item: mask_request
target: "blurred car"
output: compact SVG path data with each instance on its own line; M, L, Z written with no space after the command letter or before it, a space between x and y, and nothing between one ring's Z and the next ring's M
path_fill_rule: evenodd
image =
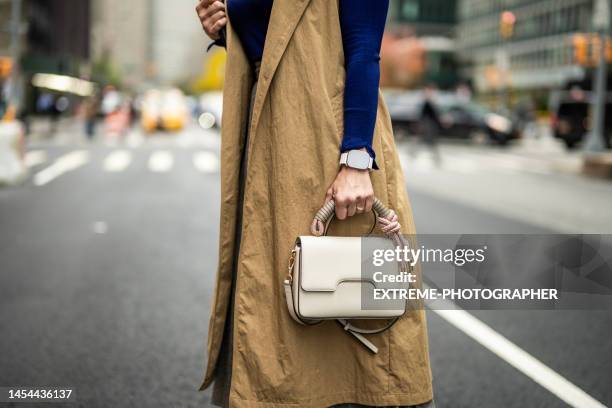
M439 92L432 97L431 102L438 116L437 131L440 137L469 139L484 136L490 141L502 145L521 136L513 121L506 116L495 113L472 101L466 101L453 93ZM431 118L424 115L425 94L416 90L415 92L393 92L384 94L395 132L399 134L406 133L410 135L422 134L423 127L431 126Z
M161 91L154 89L146 92L140 101L141 123L142 128L147 132L152 132L158 129L160 121L161 103Z
M562 140L569 149L575 148L584 138L590 129L590 105L593 97L592 93L578 88L574 88L567 91L559 91L551 93L551 127L554 137ZM609 138L612 133L612 97L608 94L604 116L604 131L606 135L606 142L609 147L610 144Z
M144 130L148 132L152 132L158 129L171 131L175 131L183 129L187 123L189 116L189 110L186 98L182 91L178 89L170 89L168 90L153 90L147 91L142 99L141 108L141 124Z

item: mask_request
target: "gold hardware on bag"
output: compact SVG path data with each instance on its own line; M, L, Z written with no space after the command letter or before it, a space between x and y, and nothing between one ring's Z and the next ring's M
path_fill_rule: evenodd
M291 284L293 275L292 273L295 262L296 253L295 249L291 251L290 260L289 258L288 272L287 279Z

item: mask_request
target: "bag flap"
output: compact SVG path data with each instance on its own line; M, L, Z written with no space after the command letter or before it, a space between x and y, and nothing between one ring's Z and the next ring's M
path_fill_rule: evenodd
M307 236L300 236L301 245L300 286L304 291L335 291L339 284L347 281L368 282L377 287L373 281L362 277L362 237L343 237L325 236L321 237ZM378 237L367 237L368 240L376 240L377 248L394 248L393 242L386 238ZM371 262L371 254L364 258L364 262Z

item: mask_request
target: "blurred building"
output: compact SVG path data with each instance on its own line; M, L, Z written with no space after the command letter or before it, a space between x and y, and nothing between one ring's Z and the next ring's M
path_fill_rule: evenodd
M197 1L193 0L152 0L154 7L152 18L154 28L152 34L153 57L157 80L163 84L169 84L186 83L195 77L202 69L202 64L206 56L206 46L209 41L203 31L195 11Z
M25 19L27 23L27 38L21 67L24 73L44 72L80 76L87 70L90 53L90 45L89 38L91 9L89 0L26 0L25 5Z
M13 3L11 0L0 0L0 91L4 91L3 84L8 78L13 65L13 53L14 53L11 34L12 26L11 20ZM25 36L23 30L20 30L21 32L19 36L19 45L23 46Z
M1 0L0 5L0 17L2 32L0 39L0 57L10 55L11 27L19 34L18 61L11 61L13 67L18 67L13 90L17 97L19 109L32 112L41 87L34 85L34 77L38 74L42 73L66 77L79 77L88 76L89 70L90 44L89 40L91 5L89 0L29 0L13 1ZM13 6L20 6L20 20L15 25L11 21Z
M90 52L88 35L90 27L90 0L23 0L19 2L14 2L10 0L0 0L0 56L5 57L10 56L11 36L11 24L12 9L15 4L19 4L21 8L20 12L21 20L17 23L20 43L22 70L29 72L40 70L56 73L77 73L80 69L82 63L88 61Z
M383 84L393 86L412 87L428 83L433 83L442 88L448 88L454 86L459 78L455 61L456 0L391 0L388 15L387 31L382 49L383 69Z
M458 30L457 41L463 75L472 79L478 91L487 92L507 88L515 90L542 91L562 86L570 81L584 79L589 73L589 68L594 66L594 47L598 47L598 39L587 34L593 31L592 24L594 0L512 0L502 1L480 0L461 0L458 9Z
M111 82L116 82L129 88L138 88L149 78L155 74L152 70L153 57L151 35L152 37L152 22L153 8L150 0L94 0L92 8L92 25L91 36L93 61L99 69L105 71L106 76L110 76Z
M11 53L11 24L12 4L12 0L0 0L0 56L5 57L9 57Z
M195 12L195 1L187 0L168 1L164 0L94 0L93 13L92 47L95 61L106 65L106 69L116 76L116 81L129 88L138 89L155 84L170 85L187 82L196 76L201 70L206 48L206 41Z
M388 13L388 24L391 28L398 27L408 27L418 36L441 36L449 38L454 36L456 21L456 0L391 0Z

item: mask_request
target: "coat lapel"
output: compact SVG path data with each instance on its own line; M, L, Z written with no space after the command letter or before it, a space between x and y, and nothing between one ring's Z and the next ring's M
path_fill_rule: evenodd
M250 126L250 135L253 136L257 127L264 101L269 89L270 84L275 72L295 29L307 6L311 0L274 0L268 28L260 70Z

